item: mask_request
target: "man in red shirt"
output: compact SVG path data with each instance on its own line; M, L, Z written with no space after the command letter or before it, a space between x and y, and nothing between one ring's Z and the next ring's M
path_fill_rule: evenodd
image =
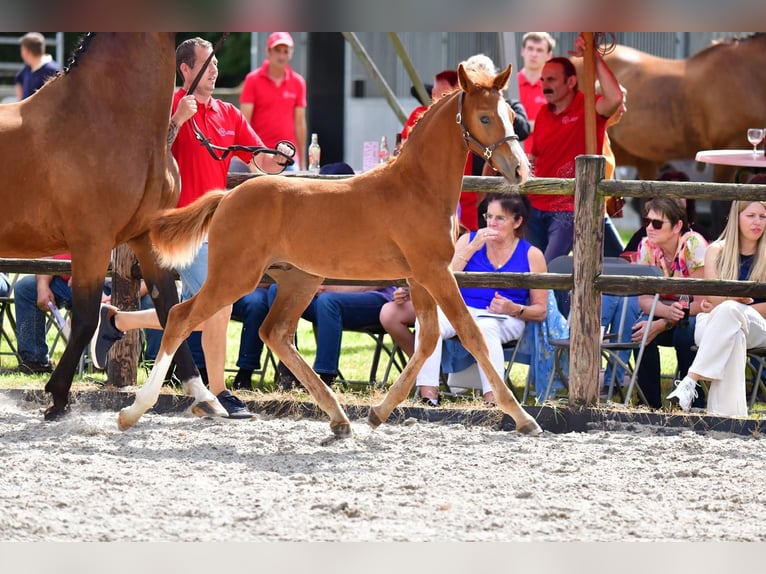
M296 143L298 164L301 170L306 170L307 135L306 116L306 87L304 78L292 69L288 64L293 55L294 43L290 34L286 32L273 32L267 40L267 58L259 68L249 73L245 78L240 98L240 108L243 115L251 124L254 130L260 135L267 146L274 148L280 139Z
M233 154L246 163L252 161L252 152L236 152L222 161L215 160L194 135L194 124L213 145L225 147L233 145L260 146L264 143L238 109L233 105L212 97L218 73L217 58L213 57L193 94L186 93L213 50L211 43L199 37L184 41L178 47L176 53L177 66L183 78L183 86L174 94L169 140L171 151L178 164L182 185L178 206L185 206L209 191L226 188L228 167ZM239 399L226 389L224 378L227 332L232 307L228 305L206 320L202 330L202 343L210 390L229 414L229 418L245 419L253 416ZM208 244L206 239L193 262L187 267L178 269L183 289L182 296L186 300L198 292L207 275Z
M522 39L521 56L525 66L518 72L519 98L526 112L530 127L530 134L524 142L524 148L527 153L531 153L535 120L540 108L547 104L540 79L544 64L553 57L553 53L556 43L555 39L547 32L527 32Z
M575 156L585 154L585 96L579 89L575 66L568 58L559 57L549 60L544 66L541 79L547 106L541 108L536 119L535 136L530 157L534 170L535 177L573 178L575 174ZM527 238L531 243L543 251L547 262L561 255L567 255L573 247L574 197L570 195L529 194L529 198L533 207L528 227ZM602 88L603 95L596 98L596 113L597 150L602 150L607 120L623 102L623 94L619 84L597 50L594 50L596 74ZM575 56L583 56L584 40L581 34L575 41L575 51L569 53Z

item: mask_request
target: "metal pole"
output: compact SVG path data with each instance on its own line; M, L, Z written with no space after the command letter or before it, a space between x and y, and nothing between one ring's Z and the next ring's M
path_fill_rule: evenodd
M396 52L402 61L403 65L409 76L422 102L430 102L431 96L426 91L422 80L415 69L403 43L402 42L398 34L394 32L389 32L388 34Z
M358 39L355 33L351 32L342 32L343 36L350 45L370 76L376 81L383 92L385 98L393 111L400 120L403 125L406 121L408 116L376 66Z

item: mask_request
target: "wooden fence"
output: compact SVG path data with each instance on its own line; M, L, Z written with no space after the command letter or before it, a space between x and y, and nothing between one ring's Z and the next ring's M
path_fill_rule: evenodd
M652 293L674 293L680 290L679 283L683 284L682 291L694 295L720 295L766 297L766 284L741 281L716 281L696 279L638 277L601 274L603 246L603 226L604 198L611 195L644 198L659 196L729 200L742 199L766 202L766 185L683 182L603 180L605 160L601 155L582 155L576 159L576 177L572 179L540 178L512 187L499 177L464 176L463 191L492 192L515 191L530 194L575 194L575 235L572 274L492 273L454 273L459 285L466 287L510 287L571 289L570 334L573 348L578 349L570 357L570 405L595 405L598 400L598 384L601 293L639 292ZM0 259L0 271L30 273L70 273L70 262L60 260ZM380 285L380 278L358 281L326 279L328 284ZM229 174L228 187L234 187L257 174ZM109 382L118 386L134 384L136 379L117 378L109 371ZM309 176L324 179L341 179L349 176L317 176ZM389 283L405 285L407 281L400 279ZM137 364L137 353L129 358ZM135 280L135 270L129 274Z

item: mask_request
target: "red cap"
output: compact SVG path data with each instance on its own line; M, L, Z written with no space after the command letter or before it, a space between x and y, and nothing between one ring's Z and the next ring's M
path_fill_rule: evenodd
M287 32L273 32L268 38L267 45L267 49L270 49L278 45L285 45L289 47L293 47L294 43L291 35Z

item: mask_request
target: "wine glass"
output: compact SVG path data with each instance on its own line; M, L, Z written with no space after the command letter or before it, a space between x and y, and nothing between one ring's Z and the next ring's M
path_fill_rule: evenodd
M750 144L753 145L753 157L757 159L757 147L759 143L763 140L764 136L765 130L761 128L751 128L747 130L747 138Z

